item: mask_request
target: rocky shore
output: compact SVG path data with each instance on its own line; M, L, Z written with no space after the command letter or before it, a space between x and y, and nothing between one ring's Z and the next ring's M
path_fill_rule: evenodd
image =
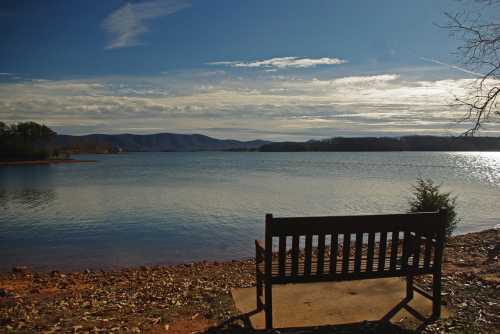
M17 267L8 273L0 273L0 333L206 333L253 333L239 317L231 301L230 289L237 287L250 287L255 285L253 259L222 263L202 262L182 265L132 268L114 271L52 272L48 273L32 272L27 267ZM452 314L450 318L430 324L424 331L430 333L500 333L500 230L488 230L454 237L448 241L445 256L443 287L444 300ZM299 333L411 333L403 323L383 329L369 323L361 328L305 329ZM424 276L419 283L426 285L431 281Z

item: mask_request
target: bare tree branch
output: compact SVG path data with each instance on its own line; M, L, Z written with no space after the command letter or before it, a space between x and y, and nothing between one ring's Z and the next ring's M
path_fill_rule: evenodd
M500 94L500 17L492 15L483 15L479 12L464 12L455 14L445 13L448 20L447 24L439 27L447 29L453 36L457 36L463 43L457 50L463 66L475 72L484 73L477 80L469 95L455 99L458 103L466 108L463 121L469 121L473 124L463 135L473 135L482 128L483 123L489 122L491 116L500 116L500 106L497 99ZM484 4L484 8L500 12L500 0L476 0L476 3Z

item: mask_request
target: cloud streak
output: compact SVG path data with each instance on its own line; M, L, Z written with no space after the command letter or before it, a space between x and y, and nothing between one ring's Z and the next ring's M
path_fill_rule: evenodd
M136 46L141 44L140 37L144 34L149 31L147 23L153 19L170 15L175 13L183 9L191 6L191 0L158 0L149 2L135 3L127 3L110 14L102 23L102 28L106 31L110 38L109 42L105 49L112 49Z
M463 68L456 65L446 63L435 59L423 57L420 57L421 60L429 62L436 64L445 66L449 68L457 70L463 73L465 73L480 77L484 76L485 75L477 72L474 72Z
M315 67L319 65L337 65L347 63L347 61L342 59L325 57L321 58L310 58L288 57L277 57L269 59L252 61L248 62L242 61L221 61L208 63L209 65L220 66L228 66L236 68L263 68L268 70L292 68L306 68Z

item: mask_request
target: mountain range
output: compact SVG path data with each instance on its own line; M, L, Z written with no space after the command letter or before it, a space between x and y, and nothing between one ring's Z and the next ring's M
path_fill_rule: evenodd
M183 134L159 133L146 135L126 134L93 134L80 136L66 135L57 135L51 141L50 147L70 154L87 153L147 152L163 152L216 151L268 151L272 152L283 151L500 151L500 137L462 137L418 136L388 137L337 137L318 141L312 140L305 142L273 142L262 140L242 141L236 140L218 139L198 134Z
M244 141L217 139L203 135L197 134L183 134L159 133L157 134L140 135L132 134L93 134L80 136L66 135L57 135L53 140L51 145L56 148L72 154L85 153L104 153L127 152L151 152L174 151L207 151L230 150L256 150L261 146L271 142L262 140Z

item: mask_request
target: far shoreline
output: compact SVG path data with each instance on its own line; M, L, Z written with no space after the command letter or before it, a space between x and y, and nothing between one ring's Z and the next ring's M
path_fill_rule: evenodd
M29 165L48 165L52 164L73 163L94 163L98 161L96 160L90 160L70 159L50 159L46 160L31 160L9 161L4 161L0 162L0 166L8 166Z

